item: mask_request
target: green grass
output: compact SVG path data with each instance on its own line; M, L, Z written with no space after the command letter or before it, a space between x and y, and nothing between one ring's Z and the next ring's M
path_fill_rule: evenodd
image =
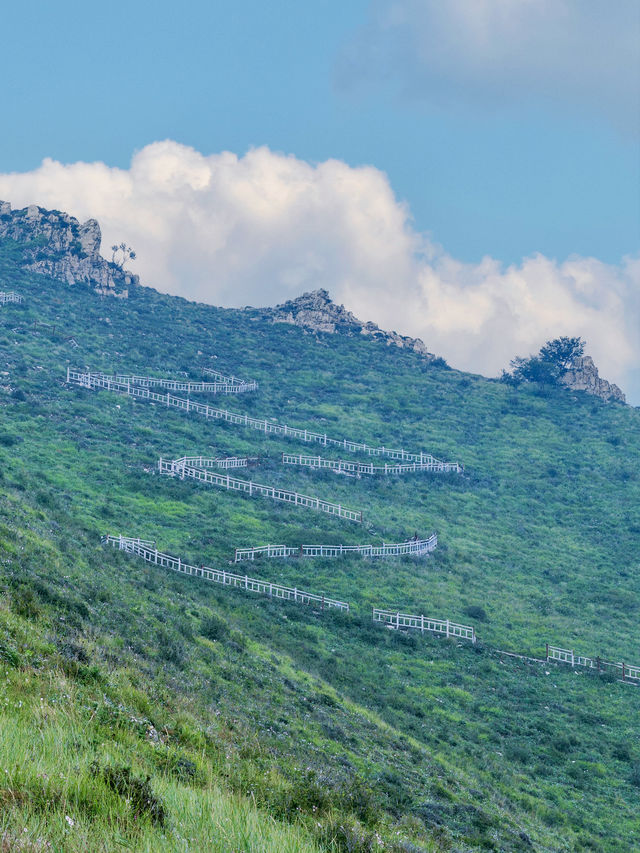
M499 657L494 648L541 656L546 641L594 656L640 664L636 641L640 596L639 412L562 391L539 393L428 365L417 356L358 338L310 335L297 328L266 323L254 312L225 311L135 288L128 303L20 273L7 246L0 247L0 273L27 301L0 312L0 670L5 680L0 697L0 836L27 849L118 849L247 849L422 850L630 850L635 844L640 763L637 689L593 673ZM419 449L465 464L465 474L351 478L279 465L281 451L309 451L308 446L101 392L65 387L66 364L106 371L171 374L205 365L260 381L258 394L216 399L215 405L372 444ZM157 540L159 548L194 563L229 568L235 547L268 544L394 542L438 530L439 548L429 559L255 560L249 574L350 601L351 615L300 608L180 577L99 545L100 533L119 533ZM260 455L253 479L364 509L364 524L155 475L155 462L185 454ZM479 645L394 633L370 623L372 604L476 625ZM107 785L104 767L129 767L166 805L167 827L132 819L130 804ZM194 775L177 779L174 769L194 764ZM169 739L158 744L148 739L149 726ZM53 782L57 760L68 778Z

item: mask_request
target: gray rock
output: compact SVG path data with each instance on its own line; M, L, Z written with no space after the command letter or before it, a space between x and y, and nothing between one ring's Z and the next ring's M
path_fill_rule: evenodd
M400 335L395 332L388 332L381 329L373 322L363 322L357 318L342 305L335 305L325 288L302 294L302 296L271 308L260 309L260 316L275 323L290 323L317 332L331 334L364 335L383 342L389 346L396 346L414 351L430 361L436 357L430 353L422 340Z
M599 377L598 370L590 356L583 356L575 359L571 367L559 380L571 390L582 391L594 395L605 401L617 401L625 403L626 399L625 395L618 386Z
M138 284L138 277L100 256L101 234L98 222L92 218L81 224L76 218L56 210L47 210L34 204L13 212L10 203L0 201L0 238L11 239L22 245L23 265L26 269L60 280L70 285L80 282L93 285L98 293L127 298L129 285Z

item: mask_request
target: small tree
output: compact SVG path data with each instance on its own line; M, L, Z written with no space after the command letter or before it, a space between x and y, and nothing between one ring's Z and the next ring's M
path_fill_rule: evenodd
M566 372L571 366L575 359L583 355L585 347L585 342L579 337L571 337L563 336L548 342L540 349L539 356L542 359L554 365L562 373Z
M136 254L134 250L123 242L121 243L112 245L112 263L121 270L124 270L125 264L136 259Z
M501 381L514 387L524 382L532 382L542 385L555 385L571 366L575 359L583 355L585 346L585 342L579 337L569 337L565 336L546 342L537 355L526 358L517 356L510 362L511 372L503 371Z

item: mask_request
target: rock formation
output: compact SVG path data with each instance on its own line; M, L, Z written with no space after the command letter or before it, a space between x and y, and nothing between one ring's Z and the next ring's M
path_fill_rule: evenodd
M594 395L605 401L615 400L621 402L626 402L625 395L618 386L599 377L598 370L590 356L583 356L575 359L571 367L560 377L560 382L567 386L570 390L581 391Z
M101 233L98 221L91 219L83 223L68 214L31 205L23 209L12 211L10 203L0 201L0 238L11 239L21 245L23 256L23 264L26 269L63 281L71 285L81 282L94 286L98 293L127 298L129 286L139 283L137 276L106 260L100 255Z
M315 291L306 293L296 299L274 307L261 309L259 314L275 323L290 323L317 332L369 336L386 344L409 349L430 360L436 357L430 353L422 340L400 335L395 332L382 331L374 322L364 322L358 319L342 305L335 305L324 288Z

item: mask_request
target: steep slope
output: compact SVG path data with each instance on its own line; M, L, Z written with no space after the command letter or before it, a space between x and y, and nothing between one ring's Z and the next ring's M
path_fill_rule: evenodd
M236 807L267 832L266 814L296 826L295 844L347 850L390 849L629 850L635 836L638 775L636 689L608 675L507 658L497 648L541 657L546 641L602 658L638 663L635 640L639 595L638 411L562 391L514 390L432 364L413 352L356 336L310 337L294 325L275 324L253 312L224 311L132 287L127 301L100 299L89 287L64 285L23 271L10 240L2 245L0 274L26 301L0 309L3 523L0 542L0 654L5 664L3 733L19 723L17 741L1 740L0 764L12 774L0 787L3 829L12 839L27 825L30 839L64 839L65 849L108 848L113 825L135 849L180 849L180 838L195 837L193 849L207 849L206 827L181 814L181 797L208 815L216 802ZM65 385L67 365L111 372L201 377L203 366L258 380L259 391L210 404L370 444L420 449L464 463L465 475L420 474L353 478L281 465L281 452L319 452L294 442L123 396ZM289 605L178 576L98 545L102 532L140 536L191 562L230 569L235 547L268 544L393 542L438 529L439 547L430 559L254 561L251 575L350 601L350 615ZM184 455L259 455L253 479L364 510L362 526L304 509L157 476L155 463ZM481 641L476 646L393 632L371 623L371 605L474 624ZM133 815L104 768L124 766L151 786L167 807L170 832ZM53 760L33 773L16 769L34 744L36 737L78 744L72 767L79 786L47 788ZM284 849L275 836L252 841L253 849ZM75 841L66 815L84 832ZM238 849L231 834L219 849Z

